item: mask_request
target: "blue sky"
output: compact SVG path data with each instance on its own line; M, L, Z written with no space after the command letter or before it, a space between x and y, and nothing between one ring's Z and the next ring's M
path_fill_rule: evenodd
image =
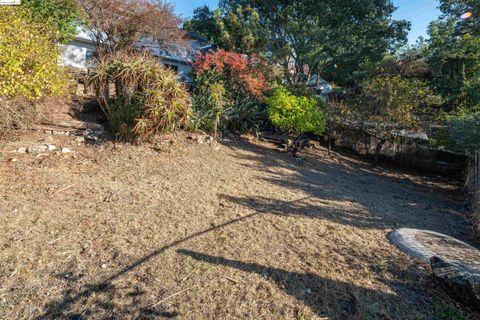
M412 23L412 27L409 36L410 43L415 43L419 36L423 36L426 37L428 24L432 21L437 19L441 13L438 8L439 4L438 0L394 0L393 2L398 9L394 14L394 19L404 19L409 21Z
M398 9L393 16L397 19L405 19L412 22L412 29L410 32L409 39L411 43L415 43L415 40L420 36L426 36L426 32L429 23L439 17L440 12L437 8L439 4L437 0L392 0ZM194 8L207 4L212 9L216 7L218 2L217 0L173 0L171 1L174 5L177 13L178 14L185 18L191 17Z

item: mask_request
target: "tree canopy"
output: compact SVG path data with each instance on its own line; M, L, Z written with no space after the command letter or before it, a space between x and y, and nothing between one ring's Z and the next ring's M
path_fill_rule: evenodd
M76 26L78 25L79 19L79 11L74 1L75 0L23 0L21 5L29 11L34 21L43 24L48 25L56 33L51 35L58 41L62 43L67 43L73 39L77 32Z
M114 53L120 51L132 49L141 39L148 38L166 47L183 42L183 33L179 28L180 19L174 14L172 6L159 0L77 0L78 5L80 6L87 20L86 24L88 28L94 36L99 55Z
M399 137L406 132L418 129L421 123L418 115L421 108L428 104L429 100L432 95L427 85L421 81L410 79L406 79L396 74L396 76L381 76L366 80L362 84L360 92L355 98L350 101L350 107L348 113L348 117L353 126L358 128L368 135L378 139L374 162L377 163L379 154L385 142Z
M212 11L206 6L195 9L193 18L183 25L186 30L195 32L205 36L212 42L218 46L226 50L238 53L264 55L266 46L266 31L260 23L260 17L258 13L249 6L244 7L240 6L222 11L219 9Z
M395 9L389 0L376 1L372 0L337 1L325 0L318 1L310 0L299 1L287 0L260 1L256 0L222 0L219 5L224 15L234 8L243 7L248 7L257 12L260 18L259 23L263 28L267 37L266 46L266 54L272 61L283 64L285 77L289 83L306 82L312 74L319 74L323 71L328 70L334 80L345 84L350 79L353 72L361 68L363 63L381 60L386 52L398 45L406 42L406 32L409 27L409 22L393 20L391 16Z
M448 110L455 110L459 108L470 110L477 110L480 102L480 23L478 2L470 0L442 0L440 8L443 14L440 19L431 23L429 27L430 38L427 56L434 75L433 83L437 91L445 98ZM461 14L470 12L474 14L468 19L460 19Z

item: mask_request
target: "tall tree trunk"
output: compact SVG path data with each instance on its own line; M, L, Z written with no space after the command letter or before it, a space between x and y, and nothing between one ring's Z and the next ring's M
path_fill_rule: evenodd
M380 151L381 153L382 148L386 141L387 140L381 139L377 144L375 150L375 154L373 164L374 166L378 165L379 161Z

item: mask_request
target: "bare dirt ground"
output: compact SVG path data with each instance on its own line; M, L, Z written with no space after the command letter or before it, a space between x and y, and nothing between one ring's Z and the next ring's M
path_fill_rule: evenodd
M366 163L337 154L328 157L322 150L308 150L302 163L267 146L238 140L212 145L188 141L183 134L168 148L107 143L100 145L78 145L69 137L55 136L55 144L68 146L75 152L71 154L23 155L7 153L22 144L43 139L45 134L36 133L16 137L17 142L1 144L3 155L0 164L0 319L401 319L474 319L479 315L462 308L435 287L429 267L406 257L387 241L386 236L394 227L424 228L444 233L469 241L470 227L466 220L467 207L457 197L456 187L440 180L407 175L381 168L373 169Z

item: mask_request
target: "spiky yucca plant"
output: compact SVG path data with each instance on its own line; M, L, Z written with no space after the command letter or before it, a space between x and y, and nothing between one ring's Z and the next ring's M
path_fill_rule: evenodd
M97 98L107 117L110 128L124 139L136 142L144 142L159 132L172 131L188 123L191 113L191 101L190 96L185 86L178 82L178 75L173 71L162 66L157 59L146 53L122 53L99 62L96 69L90 74L90 81L96 89ZM110 98L109 83L115 84L115 94Z

